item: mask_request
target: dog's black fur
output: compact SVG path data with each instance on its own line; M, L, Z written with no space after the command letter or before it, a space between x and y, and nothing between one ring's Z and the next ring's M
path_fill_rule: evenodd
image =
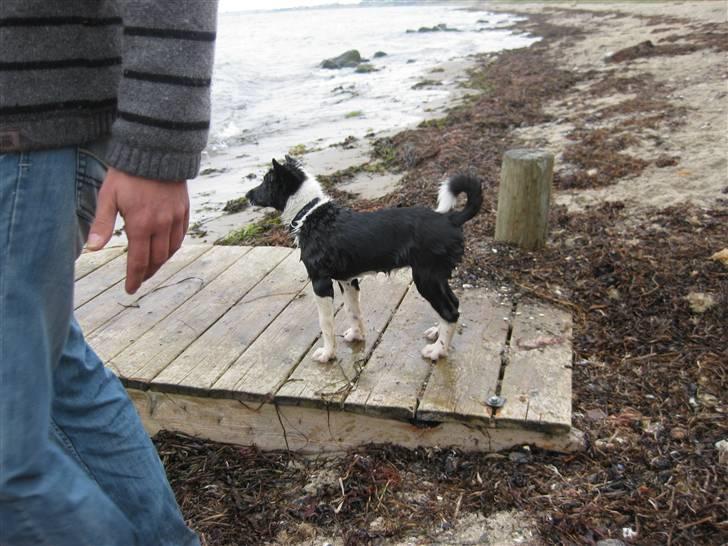
M292 227L301 251L301 257L317 296L327 298L334 297L332 280L350 282L366 272L389 272L397 268L411 267L414 281L419 292L446 322L452 324L459 319L458 300L448 284L448 279L464 254L463 224L477 214L482 204L481 183L477 178L458 174L447 182L447 188L453 201L456 195L464 192L467 196L467 202L463 210L442 213L422 207L384 209L372 212L358 212L342 207L327 199L323 194L315 195L315 189L310 189L312 198L303 204L313 207L311 211L294 218ZM282 212L286 209L291 197L300 191L304 182L314 188L306 174L295 160L288 157L283 165L273 159L273 167L265 176L262 184L246 194L252 205L271 206ZM303 208L297 211L285 210L289 217ZM358 283L352 285L358 290Z

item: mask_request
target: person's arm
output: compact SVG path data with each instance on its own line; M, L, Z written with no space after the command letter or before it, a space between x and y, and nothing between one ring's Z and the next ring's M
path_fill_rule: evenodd
M210 88L213 60L217 10L217 0L120 0L118 4L124 26L123 72L118 94L118 116L113 128L106 160L110 167L99 196L96 220L91 228L87 249L97 250L103 247L112 235L117 212L123 215L129 243L126 290L133 294L179 247L186 232L189 210L186 180L195 177L199 169L200 155L206 144L210 121Z

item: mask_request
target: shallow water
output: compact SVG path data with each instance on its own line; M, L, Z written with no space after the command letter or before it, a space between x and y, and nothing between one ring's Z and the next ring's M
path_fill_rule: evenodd
M213 89L213 123L209 148L212 153L230 146L261 146L263 140L276 139L279 149L312 142L325 146L343 140L347 135L361 136L367 132L406 125L420 120L426 104L449 94L447 89L429 88L411 89L440 64L472 54L528 45L533 40L498 28L510 23L510 16L464 11L450 6L430 6L321 8L284 11L222 13L220 17ZM353 69L329 70L320 68L321 61L350 49L356 49L375 66L376 72L361 75ZM421 27L431 27L442 23L458 32L406 33ZM377 51L386 52L386 57L372 58Z

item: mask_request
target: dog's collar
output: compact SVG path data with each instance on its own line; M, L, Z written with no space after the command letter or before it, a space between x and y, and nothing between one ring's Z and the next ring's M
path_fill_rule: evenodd
M300 227L299 223L302 221L306 214L312 210L321 200L320 197L316 197L307 203L295 216L291 222L289 227L289 231L293 232L297 231Z

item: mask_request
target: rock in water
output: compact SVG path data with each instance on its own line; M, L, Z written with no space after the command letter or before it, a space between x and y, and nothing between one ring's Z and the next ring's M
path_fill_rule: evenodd
M355 71L357 73L369 73L377 71L377 69L371 64L367 63L363 63L358 65Z
M363 60L358 50L350 50L334 58L326 59L321 63L321 67L328 69L337 69L349 67L355 67L360 64Z

